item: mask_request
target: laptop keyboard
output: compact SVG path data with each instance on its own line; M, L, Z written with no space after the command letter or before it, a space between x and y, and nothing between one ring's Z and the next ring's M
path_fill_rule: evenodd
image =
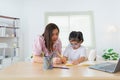
M104 71L110 71L110 72L114 70L116 66L116 63L113 63L108 62L104 63L98 64L91 66L90 67L90 68L95 69L101 70Z
M111 65L106 65L102 67L99 68L102 69L100 68L107 70L111 70L115 68L116 64L109 64Z

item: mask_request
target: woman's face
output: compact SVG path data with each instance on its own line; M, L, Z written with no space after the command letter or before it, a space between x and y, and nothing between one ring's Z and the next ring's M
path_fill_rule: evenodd
M59 32L58 29L54 29L52 33L52 39L53 43L57 41L56 40L58 39Z

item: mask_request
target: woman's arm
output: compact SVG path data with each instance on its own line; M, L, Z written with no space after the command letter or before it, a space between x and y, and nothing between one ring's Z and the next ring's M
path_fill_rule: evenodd
M38 35L35 40L33 46L33 53L32 51L33 55L33 62L42 63L43 62L42 55L41 57L43 50L42 52L43 44L43 40L42 36L40 36Z

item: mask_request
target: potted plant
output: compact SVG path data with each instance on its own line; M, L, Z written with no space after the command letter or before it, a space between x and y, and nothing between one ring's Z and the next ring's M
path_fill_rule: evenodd
M107 49L103 51L105 53L101 56L106 60L118 60L119 58L119 54L112 49Z

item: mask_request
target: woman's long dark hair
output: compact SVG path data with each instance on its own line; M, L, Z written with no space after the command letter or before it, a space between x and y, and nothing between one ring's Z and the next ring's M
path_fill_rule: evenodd
M46 27L44 32L42 36L43 36L45 41L45 45L49 52L51 52L53 48L52 35L53 30L56 29L57 29L59 33L59 29L57 25L53 23L49 23Z

